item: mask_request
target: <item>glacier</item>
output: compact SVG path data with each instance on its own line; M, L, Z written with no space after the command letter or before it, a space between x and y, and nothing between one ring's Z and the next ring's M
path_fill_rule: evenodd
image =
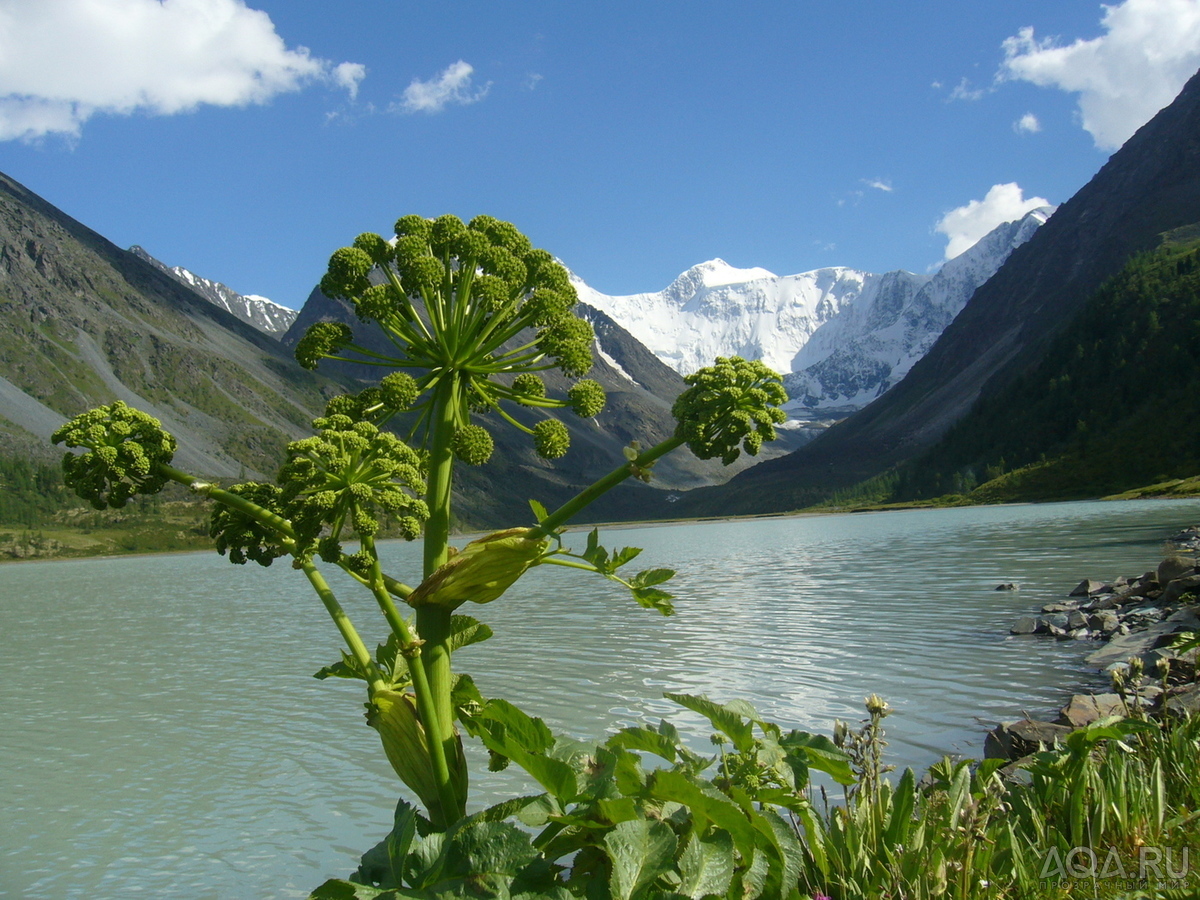
M737 268L718 258L691 267L664 290L623 296L605 295L572 275L580 300L607 313L667 365L686 376L723 355L760 360L783 375L791 399L787 410L797 420L838 418L861 408L900 381L933 344L975 292L1053 213L1054 207L1041 207L993 229L971 248L943 264L933 275L898 270L879 275L845 267L830 267L780 277L763 268Z

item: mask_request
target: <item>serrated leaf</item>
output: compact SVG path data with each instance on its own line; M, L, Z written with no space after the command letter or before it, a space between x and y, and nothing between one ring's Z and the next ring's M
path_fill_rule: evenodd
M664 697L707 718L718 731L729 737L739 752L749 752L754 745L753 726L741 708L733 708L729 705L718 704L707 697L683 694L665 693Z
M489 626L468 615L460 615L456 614L451 617L450 647L452 652L467 646L485 641L493 636L493 631Z
M664 568L655 568L640 572L630 581L636 588L648 587L666 582L672 578L676 574L675 570Z
M677 843L676 836L666 824L639 818L618 823L604 838L605 849L612 863L610 886L614 900L630 900L642 889L649 886L672 867Z
M634 599L640 606L649 609L655 609L664 615L670 615L674 613L674 608L672 603L673 595L655 587L635 587L630 591Z
M417 810L402 799L398 801L394 816L394 827L385 840L391 878L390 886L399 887L403 885L404 870L411 845L416 834L417 820Z
M530 499L528 502L537 522L540 523L548 517L548 512L543 504L534 499Z
M729 833L722 831L716 831L701 839L694 833L681 855L679 862L681 881L677 891L693 900L699 900L710 895L721 897L726 896L732 883L735 865L733 843Z
M615 552L612 561L612 568L614 571L634 559L642 552L642 548L632 547L625 547Z
M639 725L620 730L609 738L606 745L610 747L652 753L672 763L677 759L676 742L671 737Z
M324 667L312 676L320 681L332 677L370 681L365 671L355 658L343 652L341 661Z
M658 770L652 774L649 785L651 795L657 799L677 802L689 808L694 819L708 821L730 834L738 851L745 859L753 853L755 844L755 833L743 810L710 783L675 770Z
M781 739L780 744L790 753L803 753L807 767L829 774L838 784L849 785L854 783L855 778L850 766L849 757L827 737L799 731L792 731Z

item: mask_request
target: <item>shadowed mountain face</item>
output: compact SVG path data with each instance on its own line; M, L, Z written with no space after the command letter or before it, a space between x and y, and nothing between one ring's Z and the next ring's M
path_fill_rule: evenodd
M119 399L157 416L180 440L179 464L204 476L230 479L275 471L287 441L306 435L312 414L323 407L326 398L345 390L330 379L301 370L279 343L210 303L142 259L119 248L10 179L0 175L0 441L8 450L42 456L59 455L46 441L60 422L93 406Z
M985 393L993 393L1038 362L1054 335L1069 324L1087 299L1134 254L1155 248L1165 232L1200 220L1200 73L1189 81L1177 99L1134 135L1083 189L1062 206L975 294L925 357L887 394L792 455L763 463L721 487L692 492L676 505L683 514L754 513L792 510L827 497L832 491L871 476L933 445Z

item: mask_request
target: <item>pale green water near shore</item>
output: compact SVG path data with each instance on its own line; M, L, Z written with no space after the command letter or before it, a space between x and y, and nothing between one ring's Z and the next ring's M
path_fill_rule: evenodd
M300 575L287 566L235 568L215 555L195 554L0 567L0 897L105 899L143 896L185 900L302 897L325 878L349 873L359 854L386 832L399 786L362 717L361 696L352 685L312 680L311 673L339 655L336 633ZM888 720L891 762L925 768L945 750L978 756L985 722L1049 710L1071 689L1095 678L1080 664L1088 646L1006 635L1015 618L1067 592L1079 578L1138 574L1157 563L1164 538L1200 519L1200 501L1140 501L891 512L607 531L605 544L644 546L639 564L677 568L678 616L668 619L638 608L603 579L565 570L534 571L515 592L491 605L464 610L492 624L498 637L457 657L487 695L507 697L572 736L593 737L625 724L669 715L705 749L707 733L699 719L660 699L667 690L747 698L783 725L828 733L834 718L858 720L866 693L881 693L898 711ZM478 788L496 793L530 790L512 773L489 775L476 766ZM363 633L382 639L367 601L346 591L345 603ZM393 571L410 573L418 558L413 546L392 543ZM1020 582L1019 593L993 591L1000 582Z

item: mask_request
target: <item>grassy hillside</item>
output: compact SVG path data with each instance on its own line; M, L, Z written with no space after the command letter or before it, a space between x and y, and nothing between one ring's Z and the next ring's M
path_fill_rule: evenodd
M1041 361L1001 391L986 396L927 454L846 494L841 499L912 500L956 493L980 502L1065 499L1110 495L1200 474L1200 244L1200 227L1190 226L1170 234L1158 250L1136 257L1093 296L1073 322L1050 344Z

